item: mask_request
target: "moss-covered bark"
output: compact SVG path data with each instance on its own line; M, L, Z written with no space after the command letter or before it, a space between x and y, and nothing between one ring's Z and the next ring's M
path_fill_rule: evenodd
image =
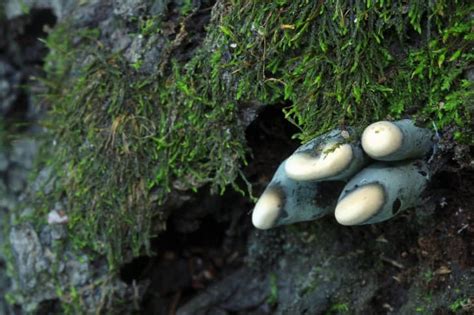
M304 141L339 125L349 124L360 127L376 119L413 115L428 123L433 120L439 128L455 125L457 138L472 143L472 82L464 77L472 62L473 19L467 14L473 9L468 1L418 1L402 2L380 1L217 1L206 37L190 55L180 54L192 29L192 18L200 12L186 7L172 24L176 31L174 38L166 34L165 24L159 16L149 16L136 22L136 35L148 39L155 35L163 39L161 58L156 61L159 70L151 74L142 70L142 60L136 59L132 64L119 52L113 52L101 29L78 29L65 23L56 27L45 41L51 52L45 66L48 92L44 99L48 105L46 153L43 162L54 166L62 183L49 195L38 199L39 207L47 212L51 200L66 199L69 218L70 239L76 247L90 249L101 255L107 255L111 267L115 267L131 254L135 256L149 249L149 239L164 229L165 212L162 206L172 190L192 190L209 183L215 191L223 191L228 184L240 189L236 182L245 159L246 149L243 126L238 121L239 109L249 103L269 104L286 101L286 117L300 128L299 138Z

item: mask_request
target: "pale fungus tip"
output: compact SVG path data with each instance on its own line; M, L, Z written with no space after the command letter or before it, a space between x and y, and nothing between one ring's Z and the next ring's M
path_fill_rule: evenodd
M371 158L382 158L395 152L402 146L403 135L399 127L394 124L394 123L386 121L379 121L368 126L363 132L361 142L364 150Z
M264 230L273 227L279 215L282 208L283 202L283 198L279 192L274 190L264 192L257 202L254 208L252 215L252 223L256 228Z
M378 184L369 184L358 188L347 195L337 204L335 211L335 216L338 223L349 226L361 224L376 214L383 206L385 199L385 193L383 187Z
M285 164L285 171L288 177L294 180L305 181L318 180L334 176L341 172L348 167L353 157L353 152L350 144L336 144L328 144L323 148L318 156L314 157L306 153L296 153L288 158Z

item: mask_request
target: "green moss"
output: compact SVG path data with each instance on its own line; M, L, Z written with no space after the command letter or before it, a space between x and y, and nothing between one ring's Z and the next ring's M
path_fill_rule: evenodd
M270 285L269 292L270 290L269 295L267 298L267 302L270 306L274 306L278 304L278 286L277 277L275 273L271 273L269 277L269 283Z
M19 0L19 4L21 11L24 15L28 15L30 13L31 9L29 5L29 4L26 3L25 0Z
M165 215L160 208L172 189L187 190L209 184L212 190L220 192L238 176L240 163L244 162L244 134L237 122L235 103L221 101L212 97L206 87L197 83L201 81L214 81L201 65L202 57L197 57L184 68L176 62L167 77L144 77L127 64L120 55L110 53L102 47L96 31L86 29L79 34L81 51L72 47L70 30L65 25L52 32L46 42L51 51L46 61L45 69L48 75L45 82L50 88L46 99L51 105L48 119L44 121L50 132L47 141L58 143L53 148L47 147L49 154L48 163L54 166L62 181L61 189L42 201L59 200L62 195L66 197L72 241L77 248L90 249L97 253L107 255L111 268L120 263L124 253L130 251L135 257L144 251L150 254L149 239L164 228L159 218ZM77 65L76 60L85 55L89 56L86 64Z
M378 119L414 115L426 121L432 120L440 128L456 124L459 139L472 142L472 83L464 78L464 72L472 62L472 19L468 18L472 8L467 1L406 2L374 1L297 1L281 0L272 2L232 0L216 7L206 38L189 61L172 60L173 52L182 42L169 40L165 48L159 73L149 76L140 73L141 63L128 64L121 55L111 53L100 41L100 36L96 30L71 30L65 25L56 27L46 41L50 51L45 66L49 91L46 97L51 109L46 124L50 132L47 142L57 142L46 161L54 166L61 180L61 189L41 199L57 200L66 196L73 245L107 256L112 267L120 263L124 255L150 252L149 239L164 229L165 213L161 207L173 189L190 190L209 184L213 190L221 192L230 184L239 189L235 183L246 152L244 133L237 120L238 105L259 102L266 104L287 102L286 118L300 128L299 138L304 141L339 125L361 126ZM148 18L138 21L138 32L144 37L160 31L160 19ZM179 38L187 35L185 22L181 21ZM192 10L184 8L182 14L192 14ZM38 207L47 210L48 201Z
M432 270L428 269L429 270L424 271L422 274L423 281L426 283L428 283L432 281L434 276L434 272Z
M236 0L223 16L219 26L224 38L219 42L220 50L217 54L229 56L221 59L220 70L235 74L237 84L231 88L234 97L242 102L259 100L265 103L287 101L291 104L286 110L287 118L301 128L300 139L305 141L340 124L350 124L358 126L391 115L397 117L407 114L415 114L426 119L433 119L441 128L451 123L466 128L472 119L468 116L463 120L462 115L471 115L467 101L472 101L472 84L462 78L463 72L473 60L469 48L472 43L472 19L468 18L472 8L467 1L429 3L425 1L412 1L408 4L388 1L326 1L322 2L292 1L256 2ZM445 103L444 108L439 108L440 101Z
M348 304L346 303L342 303L338 302L331 305L329 309L325 314L327 315L332 314L345 314L349 313L350 309Z
M3 235L4 242L0 246L0 251L3 259L1 260L3 264L4 262L3 270L9 278L16 280L14 281L19 281L17 270L15 266L15 260L13 250L9 241L10 226L5 221L0 224L0 231ZM13 306L16 300L14 292L10 291L5 294L4 298L5 298L6 302Z
M457 312L461 311L464 307L469 305L471 304L471 300L468 298L459 298L449 305L449 309L453 312Z

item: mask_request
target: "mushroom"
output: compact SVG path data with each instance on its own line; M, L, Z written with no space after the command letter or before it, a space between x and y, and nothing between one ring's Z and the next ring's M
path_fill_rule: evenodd
M337 200L336 196L341 192L344 182L337 181L325 182L306 182L293 180L286 175L285 168L286 160L280 165L271 181L257 202L252 213L252 222L255 227L259 229L268 229L276 226L317 219L333 211Z
M337 129L312 140L298 148L287 160L285 166L285 171L288 177L297 181L343 180L347 179L362 168L366 164L368 159L362 150L360 142L348 141L355 132L351 129L342 131Z
M317 219L334 210L337 221L344 225L370 224L387 220L401 211L419 204L421 195L425 188L430 177L427 165L423 160L406 160L424 157L433 148L432 131L417 127L410 119L392 122L382 121L370 125L364 130L361 141L356 141L354 129L343 130L337 129L316 138L301 146L285 161L281 163L274 176L256 204L252 214L252 224L259 229L268 229L276 226ZM377 162L360 171L370 160L366 153L374 159L387 162ZM350 181L341 189L346 180Z
M376 163L366 168L357 174L348 182L339 198L335 211L336 220L343 225L355 225L376 223L387 220L393 217L403 210L416 206L420 203L420 197L426 186L430 177L426 163L420 159L415 161L401 162L393 164L381 163Z
M433 145L432 137L433 133L428 129L416 127L412 120L407 119L393 122L385 121L379 121L368 126L364 131L361 139L362 147L367 154L374 159L384 161L398 161L407 159L422 158L432 149Z

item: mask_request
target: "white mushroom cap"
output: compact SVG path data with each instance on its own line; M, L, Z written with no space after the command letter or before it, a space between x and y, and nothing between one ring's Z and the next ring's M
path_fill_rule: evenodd
M390 155L399 149L402 144L403 135L399 127L392 123L387 121L379 121L368 126L363 132L361 141L364 151L370 156L374 158L381 158Z
M267 229L272 228L274 224L280 213L283 203L283 199L279 192L274 190L270 190L264 192L257 202L254 208L252 215L252 222L255 227L259 229Z
M336 220L343 225L355 225L360 224L367 220L378 212L383 205L385 198L385 193L383 187L378 184L370 184L361 187L350 193L341 200L336 206L335 213Z
M313 157L306 153L296 153L288 158L285 164L285 171L288 177L294 180L315 180L329 177L337 174L345 169L350 163L353 157L353 152L350 144L344 144L340 145L332 143L325 145L320 155L316 157Z

